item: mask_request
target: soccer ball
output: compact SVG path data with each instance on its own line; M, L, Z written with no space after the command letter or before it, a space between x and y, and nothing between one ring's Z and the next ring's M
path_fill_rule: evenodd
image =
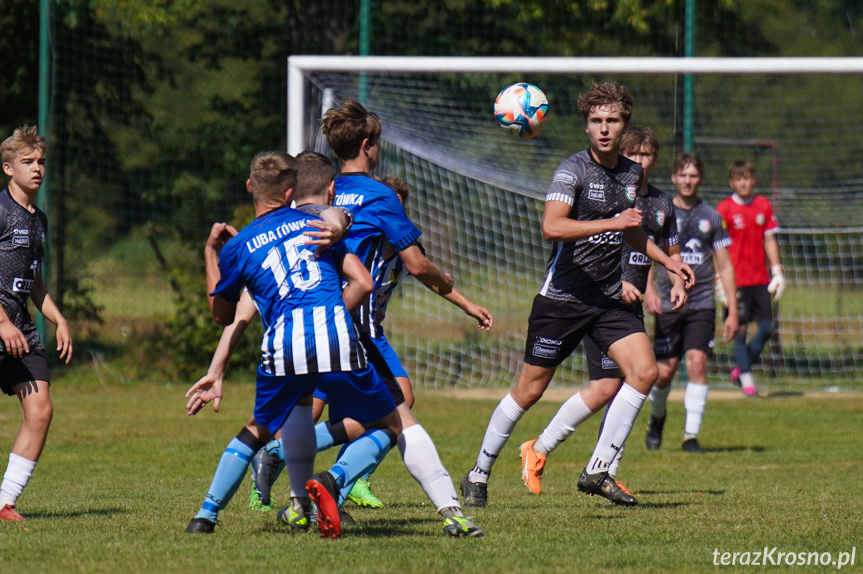
M494 104L494 115L500 127L510 136L522 138L531 138L540 133L548 116L549 107L547 98L541 90L532 84L520 82L506 87L498 95Z

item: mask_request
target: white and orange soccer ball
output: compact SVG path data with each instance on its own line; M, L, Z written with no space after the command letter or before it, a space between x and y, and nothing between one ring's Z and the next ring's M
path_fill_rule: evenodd
M537 87L529 83L519 82L505 88L498 94L494 104L494 116L499 125L508 135L525 139L534 137L542 130L548 117L549 107L546 95Z

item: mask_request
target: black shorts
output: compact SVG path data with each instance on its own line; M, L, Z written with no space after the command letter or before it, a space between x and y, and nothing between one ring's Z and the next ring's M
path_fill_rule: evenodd
M583 340L583 346L590 380L594 381L602 379L622 379L622 373L616 363L604 353L600 349L590 336L586 336Z
M737 291L737 305L740 327L751 322L772 321L772 299L766 285L739 287ZM727 318L727 310L725 315Z
M397 407L405 402L403 392L394 375L386 359L369 335L365 334L360 334L360 341L366 353L368 360L381 379L383 379L393 398Z
M557 367L571 354L586 335L590 335L602 353L607 353L608 348L615 342L634 333L645 332L643 322L630 307L621 302L617 303L613 301L607 307L598 307L575 302L555 300L538 294L534 300L529 320L524 359L524 363L544 367Z
M654 353L657 360L680 358L689 350L700 350L711 356L713 351L716 325L716 309L689 310L684 306L682 310L665 312L655 318Z
M22 358L18 359L5 354L0 354L0 388L7 395L14 395L14 387L22 383L37 381L45 381L50 383L47 362L43 349L33 349Z

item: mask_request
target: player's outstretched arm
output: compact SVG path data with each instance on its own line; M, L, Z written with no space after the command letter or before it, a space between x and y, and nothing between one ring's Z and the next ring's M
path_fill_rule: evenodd
M609 219L582 221L569 218L572 208L567 202L550 200L545 203L542 221L542 231L544 238L548 241L571 241L610 231L622 231L637 227L641 224L642 212L635 208L626 209L616 217Z
M248 292L244 291L237 306L235 321L224 329L210 364L207 374L186 391L185 398L189 399L186 406L188 415L194 415L209 402L213 402L213 410L218 413L221 401L224 377L228 362L240 341L244 332L257 312L254 302Z
M374 282L368 271L359 259L355 255L348 253L342 260L339 272L341 277L348 282L342 293L342 297L349 312L357 310L361 304L370 294L374 288Z
M452 290L454 281L450 274L444 273L429 260L426 257L416 243L413 243L398 253L404 263L407 271L426 286L442 296L449 294Z
M73 352L73 345L68 323L62 315L48 292L43 280L41 271L36 273L33 287L31 291L31 299L38 310L51 322L56 326L56 339L57 345L56 349L59 353L60 359L64 359L67 365L71 360Z
M734 271L728 250L726 247L714 250L714 264L723 286L728 302L728 314L724 323L723 334L725 342L730 342L737 332L738 326L737 292Z
M492 315L487 309L476 304L471 301L454 287L451 291L448 295L442 295L442 297L460 308L468 315L477 320L479 328L487 331L492 328L494 319Z

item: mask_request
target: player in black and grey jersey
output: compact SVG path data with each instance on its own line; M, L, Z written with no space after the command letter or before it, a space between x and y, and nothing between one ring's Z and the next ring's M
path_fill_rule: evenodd
M487 484L491 468L521 416L542 396L560 363L568 357L585 335L590 335L603 351L616 361L628 380L619 393L623 398L609 416L607 437L600 441L577 486L583 491L598 494L624 504L633 504L636 499L622 492L608 475L607 468L619 445L624 441L658 372L643 323L621 296L621 258L624 241L666 267L675 277L675 304L680 304L692 275L689 267L669 258L641 229L642 212L633 206L642 178L642 166L618 154L631 115L632 99L625 87L610 81L592 86L577 102L590 140L590 148L563 161L555 172L547 194L542 221L543 236L554 243L540 292L535 298L529 321L524 361L516 387L500 403L492 415L474 468L461 481L466 506L483 507L487 501Z
M583 423L613 400L622 384L622 374L617 366L588 335L583 340L590 381L590 385L565 401L548 425L536 439L521 445L522 477L529 490L536 494L541 494L541 478L548 455L561 444ZM680 260L677 225L671 198L649 183L649 176L657 161L660 144L652 130L642 127L629 127L623 139L620 150L623 156L640 164L645 173L634 204L643 214L641 226L649 238L673 258ZM643 321L642 301L649 286L648 280L653 260L624 243L622 255L622 298ZM614 480L623 445L609 467L609 475ZM616 483L625 493L630 494L622 483Z
M699 199L697 193L703 173L703 164L698 154L684 153L677 156L672 166L672 178L676 191L673 201L676 214L682 258L696 273L696 285L690 292L687 304L681 309L672 309L663 298L672 286L661 273L657 281L657 297L647 300L648 310L657 313L655 328L654 349L658 361L659 375L651 395L651 414L646 439L647 449L658 449L661 443L665 417L665 407L672 380L684 354L688 380L683 401L686 412L684 440L681 448L687 452L704 453L697 440L707 397L707 360L713 349L716 311L712 281L715 269L719 275L729 303L729 313L724 323L723 334L726 341L732 340L738 326L735 277L728 250L731 243L722 218L717 211Z
M16 502L29 481L44 446L54 409L49 394L49 379L44 347L27 308L29 297L43 315L56 326L57 351L67 364L72 357L72 341L67 323L48 294L41 272L47 225L46 215L33 204L44 179L46 142L33 126L24 126L15 130L0 146L4 173L10 178L8 187L0 192L0 343L0 388L6 395L16 395L23 406L24 420L9 457L9 462L0 487L0 520L26 521L16 510Z

